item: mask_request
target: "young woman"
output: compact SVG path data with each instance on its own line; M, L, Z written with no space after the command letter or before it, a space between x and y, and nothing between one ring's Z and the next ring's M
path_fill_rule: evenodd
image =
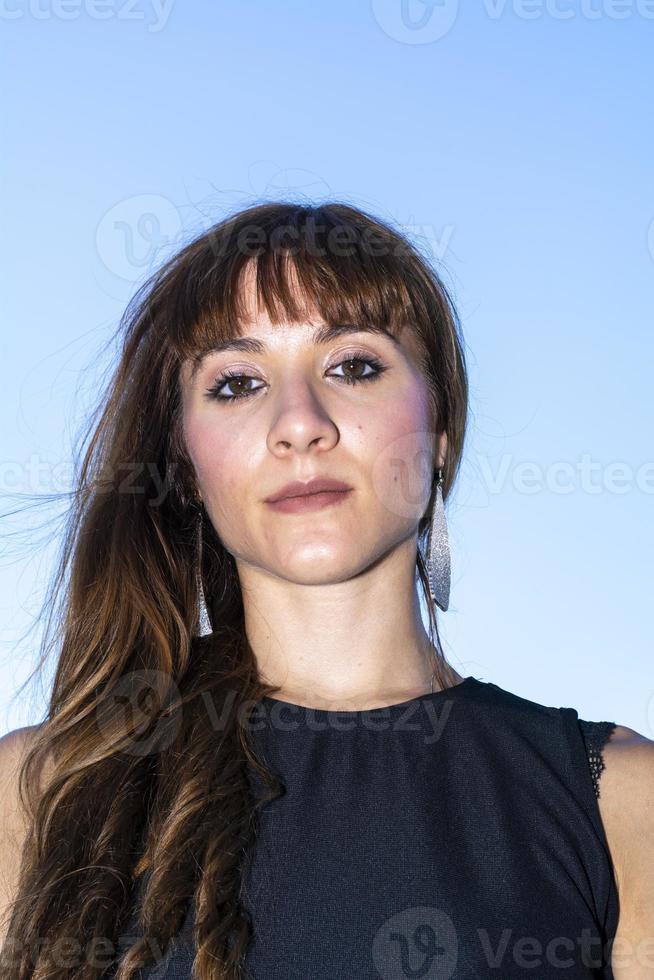
M447 291L434 270L395 229L356 208L336 202L313 208L274 202L236 213L184 248L144 286L126 312L121 356L82 459L71 517L52 594L59 655L44 723L9 733L0 744L4 937L1 977L8 980L108 977L241 978L260 980L426 977L642 977L654 975L650 942L654 932L654 743L625 726L579 719L576 711L532 702L447 665L438 636L435 609L449 606L449 555L443 503L456 479L464 444L468 388L460 327ZM420 590L428 607L428 632L420 614Z

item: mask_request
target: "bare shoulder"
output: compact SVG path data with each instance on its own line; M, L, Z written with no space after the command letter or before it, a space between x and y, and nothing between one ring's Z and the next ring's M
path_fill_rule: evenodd
M0 942L4 939L6 928L5 916L13 899L20 866L21 853L27 827L26 818L20 799L18 778L22 764L40 727L38 724L12 730L0 738Z
M647 820L651 819L654 787L654 741L629 727L617 725L604 747L602 753L605 768L601 775L599 806L620 884L633 863L639 846L643 844L642 835Z
M18 777L21 766L29 750L40 727L39 725L31 725L12 730L0 738L0 814L6 821L11 819L18 799Z
M601 776L599 806L614 866L619 896L619 921L613 948L612 967L616 980L640 980L654 975L654 957L650 948L654 931L654 778L654 741L626 726L616 726L602 753L605 766Z

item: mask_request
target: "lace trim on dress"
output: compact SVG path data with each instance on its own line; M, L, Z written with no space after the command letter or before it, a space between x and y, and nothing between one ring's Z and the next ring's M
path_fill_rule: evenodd
M579 726L583 737L592 777L596 798L600 797L599 783L600 777L605 765L602 752L603 748L616 726L615 722L601 721L597 722L578 719Z

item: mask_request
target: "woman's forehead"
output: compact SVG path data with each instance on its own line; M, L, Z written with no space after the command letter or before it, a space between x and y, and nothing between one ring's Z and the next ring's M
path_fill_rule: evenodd
M324 343L339 335L338 330L352 329L386 333L408 357L425 364L424 343L416 324L409 320L406 300L386 281L382 286L360 278L356 269L343 279L336 269L318 272L314 263L305 264L288 254L279 257L264 254L248 258L225 279L216 281L217 290L213 299L211 287L206 291L195 321L182 328L178 356L180 362L191 362L182 375L193 380L207 354L229 348L230 343L244 339L260 338L265 345L280 327L282 334L291 328L306 332L307 342ZM313 331L331 330L330 337L313 340ZM263 346L252 343L248 351L253 354L263 354Z

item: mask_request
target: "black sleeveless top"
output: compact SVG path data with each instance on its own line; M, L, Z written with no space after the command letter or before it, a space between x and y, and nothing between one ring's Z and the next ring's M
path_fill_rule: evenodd
M546 707L469 675L457 686L382 708L353 711L316 710L265 697L250 721L258 753L283 782L286 792L262 808L255 844L243 873L242 902L252 919L253 934L244 966L251 980L363 980L509 978L613 978L609 956L618 921L618 898L609 849L598 806L603 747L616 723L582 721L573 707ZM149 979L189 980L194 953L192 902L182 929L159 962L141 973Z

